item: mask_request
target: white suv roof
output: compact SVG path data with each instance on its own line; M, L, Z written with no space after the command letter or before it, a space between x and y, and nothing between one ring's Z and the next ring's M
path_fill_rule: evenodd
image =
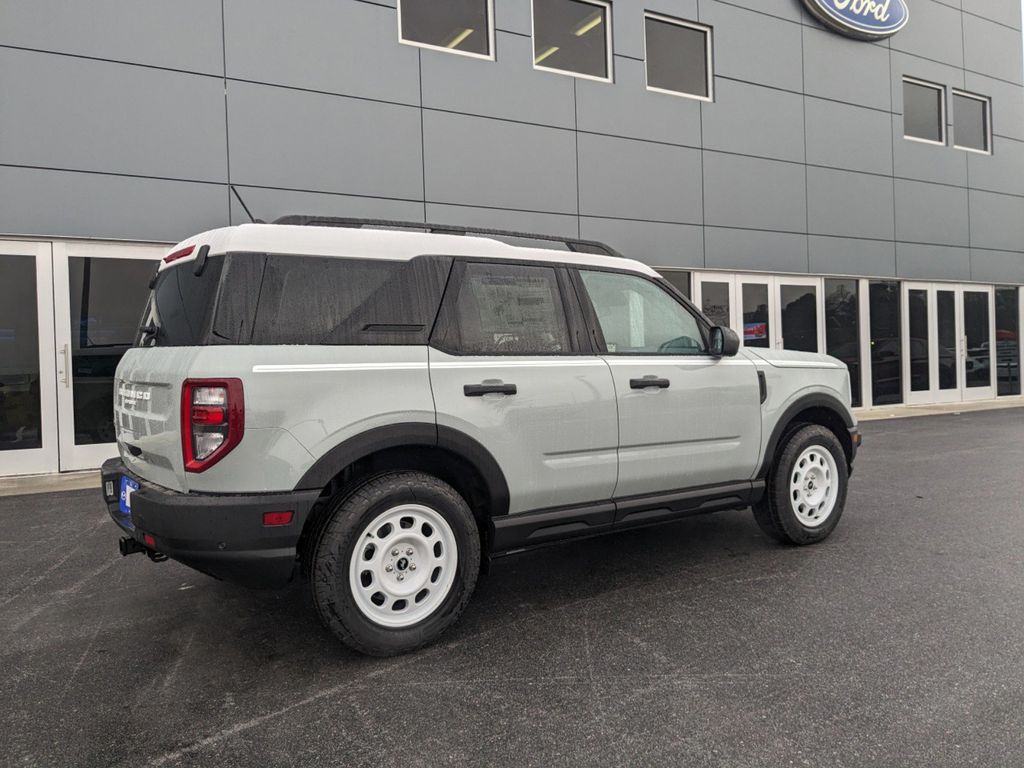
M441 255L530 260L622 269L657 277L656 271L641 262L619 257L511 245L491 237L382 229L362 229L347 227L271 224L243 224L208 231L192 236L172 247L169 254L194 245L195 250L188 256L172 262L178 264L195 258L200 247L209 244L211 255L242 252L343 257L369 259L408 260L420 255ZM161 270L171 265L162 263Z

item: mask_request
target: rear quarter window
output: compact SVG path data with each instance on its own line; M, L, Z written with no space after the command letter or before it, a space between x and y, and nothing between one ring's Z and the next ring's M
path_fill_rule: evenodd
M448 257L423 256L407 261L269 255L263 275L252 338L252 344L359 345L377 345L426 344L438 309L451 263Z

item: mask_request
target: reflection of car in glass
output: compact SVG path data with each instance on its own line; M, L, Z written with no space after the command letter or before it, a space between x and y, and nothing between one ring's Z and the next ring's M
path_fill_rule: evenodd
M872 375L873 394L876 400L881 396L901 398L902 394L901 386L902 378L902 359L901 340L897 337L890 337L871 341Z
M996 338L997 372L998 381L1005 384L1020 382L1020 340L1015 332L1003 330L997 330Z
M93 346L73 351L71 364L72 368L75 410L74 414L76 442L80 444L87 443L111 443L115 441L112 396L116 368L123 354L130 348L130 344L112 344L107 346Z

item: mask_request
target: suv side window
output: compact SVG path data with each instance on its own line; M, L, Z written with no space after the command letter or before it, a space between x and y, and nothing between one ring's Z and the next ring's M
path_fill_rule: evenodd
M262 277L252 339L253 344L362 345L425 345L437 313L452 260L448 257L418 256L408 261L304 256L282 256L270 254Z
M565 310L555 268L547 267L503 264L466 263L455 293L450 299L448 327L441 340L442 347L460 354L476 355L571 355L570 340Z
M609 354L656 355L700 355L708 352L698 319L668 292L653 282L634 275L606 272L580 270L580 275L595 311Z

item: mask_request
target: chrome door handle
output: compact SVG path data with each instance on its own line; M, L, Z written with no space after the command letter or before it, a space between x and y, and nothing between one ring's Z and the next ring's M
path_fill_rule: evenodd
M66 342L62 347L62 354L64 366L61 379L61 383L66 387L70 387L69 355L69 346Z

